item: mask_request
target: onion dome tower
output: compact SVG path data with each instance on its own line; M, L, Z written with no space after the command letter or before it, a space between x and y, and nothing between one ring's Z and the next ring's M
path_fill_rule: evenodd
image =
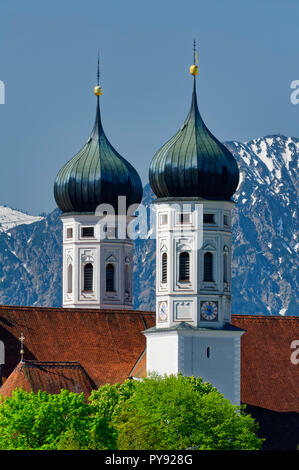
M133 166L122 157L113 147L105 135L101 121L100 100L102 89L99 84L99 59L98 62L97 84L94 89L97 101L95 123L91 134L84 146L75 156L64 165L57 175L54 186L54 194L57 205L62 210L63 234L63 307L132 309L133 305L132 290L132 275L133 271L132 258L133 242L127 236L127 226L134 218L134 211L141 202L143 190L140 178Z
M191 106L188 116L179 130L155 155L150 165L149 178L151 188L158 198L167 198L196 197L194 198L229 200L236 190L239 182L239 170L234 157L226 147L216 139L206 126L198 110L196 91L196 76L198 72L197 64L189 68L193 78L193 90Z
M216 139L205 124L198 110L196 87L196 77L198 73L197 51L194 44L194 63L190 68L193 84L192 100L189 114L179 130L154 156L149 169L149 181L155 195L157 243L156 248L156 327L145 332L147 339L147 370L166 374L181 372L186 375L200 376L209 381L233 402L238 404L240 400L239 380L240 342L241 331L231 325L231 211L234 204L231 198L238 186L239 172L235 159L226 147Z

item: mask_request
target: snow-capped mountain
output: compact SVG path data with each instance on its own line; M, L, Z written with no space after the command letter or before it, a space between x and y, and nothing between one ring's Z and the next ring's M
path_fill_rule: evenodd
M0 232L7 231L17 226L17 225L30 224L39 221L44 218L40 216L33 216L10 208L6 206L0 205Z
M298 300L298 276L297 272L298 258L298 222L297 213L298 191L297 175L298 171L299 139L285 137L281 135L274 135L242 143L229 141L226 145L234 155L240 168L240 182L234 198L236 205L233 215L233 252L232 269L233 273L232 292L232 312L243 314L299 315ZM142 240L135 244L139 260L135 282L138 286L135 292L138 296L135 300L135 307L154 309L155 253L155 240L149 240L145 244ZM148 205L155 198L147 184L144 193L144 199Z
M298 231L298 172L299 138L287 138L281 135L276 135L258 139L245 143L228 143L227 145L237 158L240 170L240 183L235 197L236 205L233 222L233 271L234 281L232 294L234 299L233 308L234 313L251 313L255 312L275 314L299 314L298 301Z
M240 184L234 197L236 204L233 216L233 255L232 312L241 314L299 315L297 300L298 284L297 265L298 239L297 204L298 192L297 175L298 171L299 139L286 137L281 135L274 135L243 143L237 142L225 143L236 157L240 170ZM17 225L0 234L0 304L57 306L61 306L61 278L62 228L58 209L44 218L25 225ZM134 307L153 311L155 307L155 239L136 239L134 282ZM145 185L143 203L148 206L155 200L149 185Z

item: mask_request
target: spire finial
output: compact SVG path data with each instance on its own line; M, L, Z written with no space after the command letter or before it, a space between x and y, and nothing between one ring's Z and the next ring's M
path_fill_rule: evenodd
M97 85L99 86L100 73L99 64L99 51L98 49L98 53L97 66Z
M191 65L190 70L190 74L194 76L198 75L198 53L196 47L196 41L194 38L193 45L193 65Z
M94 88L94 94L97 96L101 96L103 94L102 87L100 87L99 83L100 79L100 75L99 58L99 49L98 51L97 68L97 84Z
M20 352L21 358L21 363L25 362L24 361L24 342L25 338L22 332L21 335L19 339L21 343L21 348Z

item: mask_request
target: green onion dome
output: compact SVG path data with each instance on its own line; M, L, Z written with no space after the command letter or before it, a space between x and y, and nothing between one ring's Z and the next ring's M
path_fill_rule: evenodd
M152 190L158 198L196 197L207 199L218 199L229 200L236 190L239 182L239 172L237 164L231 152L213 136L203 121L198 109L196 92L195 75L194 81L192 101L189 113L184 123L176 134L165 144L160 148L153 158L149 171L149 179Z
M131 164L126 161L112 146L108 140L102 127L100 110L99 97L102 94L101 87L97 86L95 92L97 99L96 117L94 127L90 136L83 148L60 170L56 178L54 186L54 194L57 205L64 213L73 212L95 212L96 207L100 204L111 204L117 215L118 203L118 196L125 196L127 208L133 204L140 204L143 192L141 180L138 174Z

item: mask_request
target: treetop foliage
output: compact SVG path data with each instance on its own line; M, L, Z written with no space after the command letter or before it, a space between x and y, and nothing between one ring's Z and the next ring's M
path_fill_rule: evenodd
M188 377L180 375L162 376L154 374L140 381L128 380L121 384L105 385L92 392L87 402L84 395L62 390L60 394L53 395L46 392L28 393L21 389L14 390L11 397L0 397L0 449L37 450L122 449L127 450L176 450L191 449L198 450L221 449L261 449L261 440L257 436L257 425L251 416L245 414L244 410L230 404L211 384L203 382L201 378Z

